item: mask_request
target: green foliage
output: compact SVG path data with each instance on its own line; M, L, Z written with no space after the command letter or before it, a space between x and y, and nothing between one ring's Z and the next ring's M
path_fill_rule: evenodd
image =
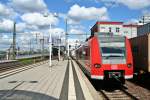
M32 58L25 58L23 59L19 59L19 62L24 63L26 63L30 64L34 62L34 59Z

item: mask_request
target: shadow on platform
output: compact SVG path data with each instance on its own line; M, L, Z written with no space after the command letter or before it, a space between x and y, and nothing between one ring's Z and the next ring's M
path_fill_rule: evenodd
M18 90L0 90L0 100L59 100L55 98L47 95L35 92L30 91Z

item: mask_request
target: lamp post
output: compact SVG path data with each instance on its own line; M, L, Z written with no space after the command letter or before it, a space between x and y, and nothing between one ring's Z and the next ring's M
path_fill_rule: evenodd
M59 42L59 46L58 55L59 62L60 60L60 45L61 41L60 36L60 32L59 34L59 40L58 38Z
M52 38L51 33L52 27L52 23L50 23L50 25L49 30L50 28L49 37L49 64L50 68L52 65L52 60L51 62L52 56ZM55 16L53 17L58 17L57 13L55 13L51 15ZM47 12L45 15L44 13L44 17L48 17L49 15Z
M67 16L65 20L66 28L66 33L65 37L66 35L65 40L67 50L66 48L67 53L66 51L68 58L69 56L69 40L67 39L68 31L68 21Z
M13 29L13 42L12 49L13 47L13 52L12 57L13 55L13 60L16 59L16 22L14 20L14 22L13 26L14 24Z
M70 51L69 46L69 39L68 38L67 43L68 53L67 51L68 58L70 54L69 53L69 49Z
M51 58L52 54L51 56L52 46L52 40L51 33L49 33L49 64L50 68L52 64L51 62ZM52 26L50 22L50 28L49 26L50 30L51 31Z

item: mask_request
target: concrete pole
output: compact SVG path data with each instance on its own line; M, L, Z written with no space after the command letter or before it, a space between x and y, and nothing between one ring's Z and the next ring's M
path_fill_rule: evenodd
M50 27L49 40L49 66L51 67L52 66L51 57L52 53L51 55L52 51L51 53L52 49L52 37L51 36L52 24L50 22Z
M66 25L66 31L65 38L66 50L67 52L68 44L70 42L67 41L68 29L68 21L66 17L65 21ZM69 55L68 52L67 53L66 51L67 55Z
M52 40L51 33L49 33L49 65L51 68L52 64L51 60L52 56L51 58L52 54ZM48 17L50 15L47 13L45 13L44 17ZM54 17L58 17L57 13L54 13L53 15ZM50 32L52 29L52 23L50 23Z
M59 60L60 62L60 45L61 41L60 36L60 32L59 34L59 49L58 54L59 58L58 56Z
M16 59L16 22L14 22L13 31L13 46L12 44L13 48L13 54L12 57L13 55L13 60Z
M9 51L7 49L6 60L9 60Z
M68 43L67 44L68 50L67 54L69 58L70 53L69 55L69 53L70 49L69 51L69 40L67 41Z
M69 58L69 41L67 37L68 33L68 21L66 17L66 43L67 49L68 53L67 51L67 55Z

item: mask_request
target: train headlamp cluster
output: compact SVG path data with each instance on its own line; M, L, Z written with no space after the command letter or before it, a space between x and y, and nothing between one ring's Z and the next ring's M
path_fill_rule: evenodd
M100 68L102 66L99 64L94 64L95 69L96 68Z

